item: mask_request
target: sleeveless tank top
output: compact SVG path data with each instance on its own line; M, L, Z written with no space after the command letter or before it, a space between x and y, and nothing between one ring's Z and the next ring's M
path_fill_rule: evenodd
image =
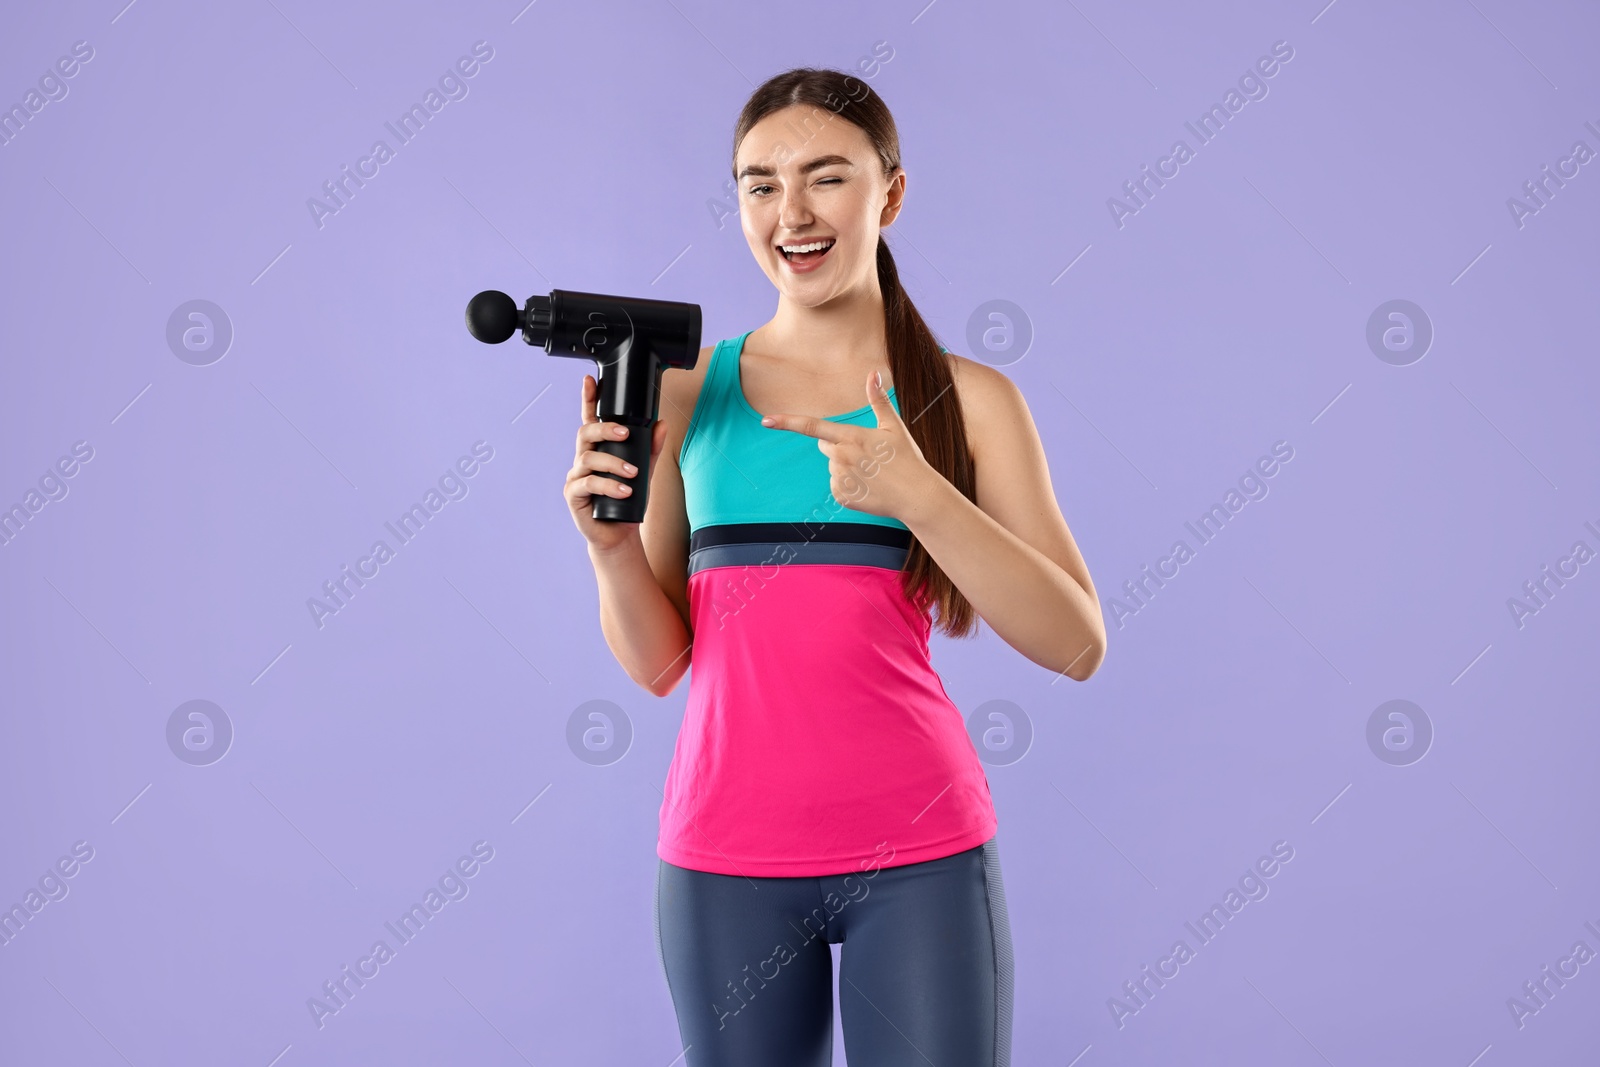
M963 720L928 658L931 618L901 592L900 573L912 539L900 521L847 508L831 495L827 458L807 434L762 426L740 385L739 360L747 334L716 344L679 456L690 532L688 594L693 633L688 698L660 806L659 857L680 867L729 875L795 877L829 875L936 859L980 845L998 829L988 784ZM877 423L869 405L828 420L871 427Z

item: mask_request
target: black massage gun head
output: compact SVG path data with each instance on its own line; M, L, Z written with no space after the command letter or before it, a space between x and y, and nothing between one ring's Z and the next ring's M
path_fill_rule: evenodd
M482 343L498 344L520 331L525 342L551 355L595 360L601 389L601 411L626 411L654 422L658 375L665 368L693 369L697 361L701 327L701 309L695 304L555 289L545 294L532 294L520 310L511 296L496 290L479 291L469 302L465 313L469 332Z
M531 345L543 346L548 336L551 318L549 297L540 295L530 297L527 309L519 309L512 297L500 291L486 290L475 295L468 304L466 315L468 329L474 337L484 343L495 344L503 342L520 330L524 332L524 339ZM532 315L531 327L528 319L530 311Z

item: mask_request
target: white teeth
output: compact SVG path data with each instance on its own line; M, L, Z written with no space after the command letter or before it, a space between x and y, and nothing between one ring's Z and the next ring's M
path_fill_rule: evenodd
M779 247L786 253L793 254L821 250L830 246L834 242L830 241L819 241L801 245L785 245Z

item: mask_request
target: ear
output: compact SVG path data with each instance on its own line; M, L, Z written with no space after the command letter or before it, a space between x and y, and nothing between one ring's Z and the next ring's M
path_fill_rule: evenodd
M890 178L886 198L885 206L880 214L880 229L888 227L895 221L902 207L905 190L906 176L903 168L897 168Z

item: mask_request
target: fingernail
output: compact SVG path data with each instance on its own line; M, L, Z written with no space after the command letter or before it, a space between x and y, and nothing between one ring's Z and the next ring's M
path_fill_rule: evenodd
M624 472L630 475L637 473L637 468L630 463L624 463L623 468Z
M775 420L770 417L763 416L760 421L763 426L771 427L775 424Z
M628 427L624 426L619 426L614 431L615 435L619 437L623 437L627 435L628 431Z
M875 371L875 377L877 385L881 392L883 387L881 371Z
M621 485L621 493L628 494L632 492L632 487L627 485Z

